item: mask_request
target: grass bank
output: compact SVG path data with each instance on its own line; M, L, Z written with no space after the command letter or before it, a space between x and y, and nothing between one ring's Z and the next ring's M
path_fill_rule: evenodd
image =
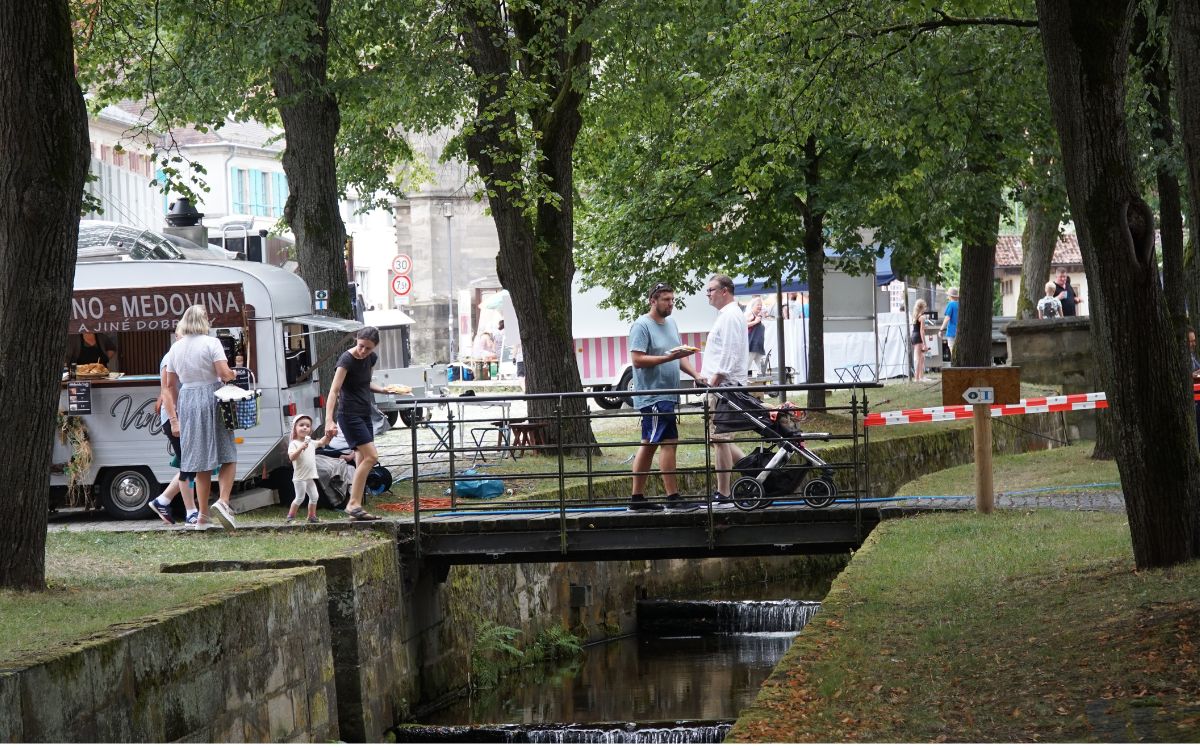
M822 608L772 674L752 708L744 713L727 739L739 742L978 742L1172 740L1200 740L1200 669L1196 651L1200 625L1200 563L1153 571L1135 572L1125 515L1044 510L1038 511L930 515L882 524L835 583Z
M1087 488L1094 485L1115 484L1119 486L1096 488L1102 491L1119 491L1120 477L1114 460L1100 461L1090 458L1095 446L1093 441L1081 441L1074 444L1050 450L994 457L993 485L996 492L1010 492L1051 488L1047 490L1047 495L1057 491L1080 491L1053 488ZM903 486L896 492L896 496L939 497L973 492L975 465L970 463L926 475Z
M230 590L270 571L165 575L158 572L163 563L203 560L311 559L330 556L364 543L364 533L320 534L288 533L224 534L215 532L202 534L66 532L48 534L46 556L48 589L44 592L24 593L0 591L0 631L6 634L0 642L0 667L41 650L87 637L132 621L176 608L216 592Z

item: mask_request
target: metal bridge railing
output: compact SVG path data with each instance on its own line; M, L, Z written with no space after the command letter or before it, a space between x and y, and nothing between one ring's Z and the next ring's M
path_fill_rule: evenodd
M607 510L629 512L632 459L641 444L641 412L631 409L588 411L591 394L579 392L546 394L503 394L415 399L425 417L409 425L412 472L411 486L416 553L419 557L422 529L438 514L472 514L557 513L563 554L568 550L567 518L573 513ZM769 385L655 391L680 396L676 475L683 503L699 503L702 507L679 517L707 525L709 545L714 545L717 513L713 494L717 487L712 446L714 412L751 413L774 428L761 430L752 418L747 428L731 436L748 455L752 446L788 459L771 468L730 471L731 498L739 510L770 507L854 507L856 523L861 527L861 500L869 488L868 435L862 423L868 411L868 390L879 384L858 382L833 384ZM461 483L498 478L511 490L512 483L541 485L533 490L487 498L463 497ZM849 394L848 403L816 409L783 407L813 389ZM761 409L712 408L717 393L734 400L741 394L764 396ZM664 493L648 491L658 487L660 447L648 472L647 501L665 503ZM822 443L848 445L847 457L835 462L819 458ZM605 392L607 398L633 397L634 392Z

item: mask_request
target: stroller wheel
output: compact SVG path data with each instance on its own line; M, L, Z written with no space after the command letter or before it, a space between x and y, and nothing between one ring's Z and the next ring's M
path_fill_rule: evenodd
M825 508L832 504L836 498L837 492L836 486L831 478L826 476L810 478L803 486L801 493L805 502L813 508Z
M737 480L732 487L732 501L739 510L749 511L757 509L763 500L765 494L763 486L754 477L744 477Z

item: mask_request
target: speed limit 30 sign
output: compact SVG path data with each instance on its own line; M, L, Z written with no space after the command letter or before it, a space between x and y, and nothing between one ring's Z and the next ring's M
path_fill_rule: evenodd
M412 259L408 254L398 254L393 259L391 265L392 271L399 276L406 276L410 274L413 266Z

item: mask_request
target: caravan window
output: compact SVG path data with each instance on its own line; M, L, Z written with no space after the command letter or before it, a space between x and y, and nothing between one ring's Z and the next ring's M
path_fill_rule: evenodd
M312 352L313 342L308 326L296 324L283 324L283 335L286 379L288 387L304 382L309 382L313 379L311 375L302 380L300 376L311 367L313 361Z

